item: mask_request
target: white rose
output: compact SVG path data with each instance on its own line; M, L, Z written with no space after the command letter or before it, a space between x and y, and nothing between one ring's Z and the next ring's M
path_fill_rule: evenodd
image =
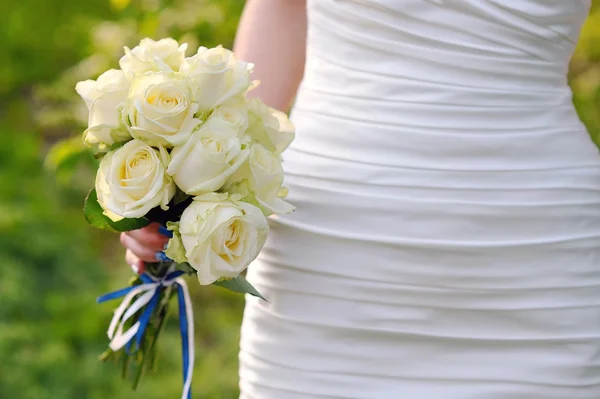
M284 179L284 173L279 156L269 151L259 144L255 144L251 146L249 155L247 160L241 168L230 179L227 185L229 192L244 195L243 200L254 204L260 208L266 216L273 214L286 214L291 212L296 208L282 199L287 195L287 190L282 187Z
M140 44L131 50L125 46L125 55L120 59L119 64L128 79L132 79L137 75L150 71L158 71L169 72L178 71L185 56L187 44L179 45L173 38L168 38L157 41L147 38L141 40Z
M210 49L200 47L197 54L192 57L185 58L181 66L180 71L186 74L190 77L197 89L196 98L199 104L200 109L204 110L211 109L244 92L249 88L250 82L250 75L252 68L252 64L236 60L232 52L220 46Z
M192 131L202 122L193 117L198 108L193 99L193 95L189 80L186 76L181 74L157 72L137 76L132 83L128 98L127 107L125 111L130 132L133 137L144 141L153 146L163 146L168 147L185 143L191 135Z
M248 102L249 110L249 125L246 133L259 143L269 150L279 154L285 150L293 140L295 136L295 131L293 125L284 113L269 107L259 99L253 98Z
M241 137L248 127L248 109L244 98L236 101L230 101L215 109L207 120L204 126L223 126L235 129L240 137Z
M241 140L236 130L227 126L202 126L198 131L194 132L191 138L182 146L175 147L171 153L171 161L167 170L168 174L172 176L178 187L187 194L194 195L216 191L222 187L232 174L236 172L248 156L248 150L243 150Z
M265 217L260 210L252 205L229 198L227 194L210 193L195 198L182 214L178 229L172 240L180 240L180 246L173 244L174 249L183 247L187 261L196 271L200 284L204 285L211 284L221 278L236 278L254 260L261 250L267 238L269 231L269 227ZM172 225L168 228L173 229Z
M139 140L132 140L117 150L108 153L101 161L96 180L96 190L99 203L105 211L105 215L116 221L122 218L137 218L142 217L153 208L159 206L164 210L168 210L168 204L175 194L176 187L172 180L166 173L166 168L169 162L169 153L162 147L156 149Z
M82 97L89 111L88 127L84 134L84 143L89 147L93 147L100 151L107 151L110 146L118 142L126 141L131 138L130 134L120 121L119 114L119 109L126 100L130 85L122 71L111 69L100 75L96 81L90 80L82 81L77 83L76 88L77 93Z

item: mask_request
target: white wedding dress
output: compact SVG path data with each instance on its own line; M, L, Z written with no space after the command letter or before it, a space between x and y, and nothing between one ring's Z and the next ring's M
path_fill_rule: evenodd
M600 399L600 156L574 109L565 73L592 0L308 0L309 23L306 73L292 114L298 136L284 157L290 201L298 207L296 213L273 219L271 237L259 260L250 267L250 278L270 302L249 298L243 323L240 359L241 399Z

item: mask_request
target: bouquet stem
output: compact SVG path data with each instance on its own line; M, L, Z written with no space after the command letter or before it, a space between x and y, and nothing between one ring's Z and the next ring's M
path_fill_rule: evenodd
M167 287L162 295L158 309L154 312L152 323L152 334L149 334L145 339L143 344L149 343L146 350L146 344L144 347L144 351L141 351L141 359L133 385L133 389L136 390L143 376L149 368L152 372L156 369L157 349L157 345L159 337L164 328L168 313L168 308L169 302L174 293L173 287Z
M178 291L172 286L167 286L159 292L158 296L157 305L149 316L148 324L139 342L139 347L134 343L115 351L109 348L99 356L100 360L104 362L110 360L116 361L121 363L121 371L123 379L128 379L133 371L133 379L132 383L134 391L138 387L143 377L149 369L152 371L156 370L157 362L157 354L158 340L160 335L164 329L169 312L169 303L172 298ZM173 268L173 262L146 263L146 273L160 280L166 276ZM143 307L132 317L129 327L138 322L147 308ZM130 288L143 284L141 277L137 276L130 281Z

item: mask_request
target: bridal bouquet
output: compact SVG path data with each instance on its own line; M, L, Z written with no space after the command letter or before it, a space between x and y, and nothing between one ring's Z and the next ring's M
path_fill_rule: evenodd
M290 213L294 208L282 199L288 194L283 185L281 154L294 138L293 127L285 115L267 106L258 99L247 98L247 94L257 83L250 80L252 65L235 59L232 52L219 46L211 49L200 47L195 55L185 58L186 44L180 45L173 39L152 40L145 39L134 49L126 48L118 70L110 69L97 79L78 82L76 89L89 109L89 125L82 137L100 160L94 188L88 195L84 209L86 219L94 226L119 232L137 229L156 221L169 230L171 236L163 260L146 266L146 272L134 278L126 288L100 297L99 302L123 297L108 328L109 348L100 359L121 362L125 376L134 370L134 388L144 373L155 364L156 344L168 314L170 299L177 295L182 339L184 382L182 398L190 398L194 354L193 331L193 315L184 275L195 274L201 285L215 284L228 289L261 297L260 293L245 280L242 273L261 251L269 232L266 216L276 213Z

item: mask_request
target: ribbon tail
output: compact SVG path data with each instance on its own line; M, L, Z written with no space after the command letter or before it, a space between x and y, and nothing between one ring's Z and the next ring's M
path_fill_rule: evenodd
M180 329L182 344L183 370L183 383L182 399L191 399L191 390L194 361L194 324L192 304L187 285L181 276L185 273L172 268L160 281L151 275L144 274L140 276L142 284L122 289L102 296L97 299L97 303L124 297L121 303L115 311L107 332L110 342L109 346L114 352L125 346L128 354L134 341L138 350L153 313L160 300L161 293L166 286L175 285L177 289L178 297ZM127 331L123 331L128 320L138 313L145 306L140 316Z
M145 332L147 326L149 322L154 310L159 302L160 296L162 289L158 287L149 303L147 305L139 320L140 326L135 336L136 340L136 350L139 349L140 344Z
M98 297L96 300L97 303L101 303L112 300L120 298L127 295L130 292L138 288L138 286L131 286L103 295Z
M115 352L119 350L130 342L131 342L137 332L139 328L139 322L137 322L123 334L122 330L122 326L119 326L118 332L115 337L111 340L109 344L109 348Z
M108 337L112 340L118 327L120 322L130 303L132 302L136 295L144 291L144 286L137 286L128 292L123 300L120 304L115 311L107 332Z
M194 325L193 318L192 303L186 283L182 278L177 278L175 282L177 286L178 294L179 313L180 329L182 341L183 371L184 385L182 395L182 399L191 399L191 387L193 374L194 356Z
M146 284L138 286L129 292L116 310L107 332L108 336L111 341L109 346L114 352L130 342L133 337L138 333L140 326L139 320L129 329L124 334L123 331L125 324L134 314L151 300L157 289L157 285ZM134 298L140 293L144 293L139 297L131 304ZM129 354L129 346L128 347Z

